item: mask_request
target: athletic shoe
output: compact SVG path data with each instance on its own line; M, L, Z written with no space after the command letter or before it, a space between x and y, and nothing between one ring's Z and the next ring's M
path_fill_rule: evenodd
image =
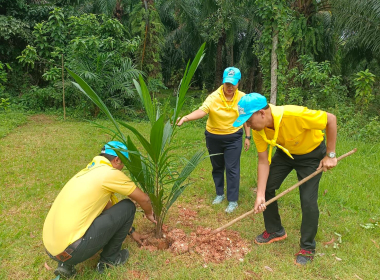
M296 265L305 265L308 263L312 262L314 257L315 251L316 250L308 250L302 249L294 256L297 256L295 262Z
M236 202L229 202L229 204L227 208L226 207L225 212L230 213L231 213L238 207L238 203Z
M76 273L76 271L74 267L74 265L70 265L59 262L58 265L57 269L54 272L54 273L56 276L60 276L63 278L69 278L73 277Z
M283 227L280 231L272 233L267 233L269 232L265 231L261 234L256 237L254 242L259 245L268 244L285 239L286 237L287 239L287 235L284 228Z
M211 203L214 204L219 204L224 200L225 196L223 195L217 195L213 202Z
M111 268L111 267L121 265L126 263L128 259L129 255L129 251L126 249L119 251L118 257L116 258L115 262L109 262L99 261L96 268L98 272L99 273L101 274L105 272L105 270Z

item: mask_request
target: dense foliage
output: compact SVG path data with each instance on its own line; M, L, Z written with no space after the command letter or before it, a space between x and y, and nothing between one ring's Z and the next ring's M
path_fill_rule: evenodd
M221 74L224 68L232 65L240 68L243 74L240 89L246 92L261 92L279 105L289 103L330 110L344 111L347 106L368 123L376 124L380 109L379 92L380 61L379 48L380 5L378 1L318 0L244 0L240 1L214 0L95 0L48 0L44 1L24 0L8 1L0 0L0 36L1 88L0 97L7 106L19 106L28 110L61 110L64 95L69 116L96 116L100 111L80 95L72 85L64 67L71 69L95 88L107 105L117 116L133 118L141 111L141 104L136 101L136 92L132 86L132 79L142 74L151 93L164 98L157 101L170 106L167 88L174 89L180 83L186 62L193 57L201 44L206 41L206 56L194 77L193 87L203 92L214 90L221 82ZM199 95L189 101L191 107L196 107L202 100Z

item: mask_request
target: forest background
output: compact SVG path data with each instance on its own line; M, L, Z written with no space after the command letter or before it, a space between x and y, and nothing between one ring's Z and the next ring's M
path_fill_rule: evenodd
M63 117L86 119L101 116L99 109L73 86L65 68L71 69L95 89L116 117L127 120L147 119L132 82L141 73L157 103L171 107L188 60L193 58L202 43L206 42L205 56L194 77L186 108L190 111L198 107L207 96L221 84L222 72L227 66L237 66L242 72L241 90L247 93L258 92L267 96L271 103L304 105L314 109L323 109L335 113L339 120L340 135L347 135L356 139L376 141L380 135L379 113L380 39L380 3L375 0L363 1L267 0L245 0L241 1L205 0L201 1L187 0L92 0L18 0L12 1L0 0L0 123L16 122L21 112L53 112Z

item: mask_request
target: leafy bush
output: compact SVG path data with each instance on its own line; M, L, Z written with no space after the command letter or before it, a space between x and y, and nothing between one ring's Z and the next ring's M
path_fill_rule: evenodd
M328 111L332 112L337 116L338 126L338 137L347 138L368 142L380 142L380 121L378 116L371 116L360 111L358 112L353 104L346 103L338 105L334 108L330 108Z
M360 110L364 110L368 108L369 104L374 98L373 94L372 93L372 88L375 81L375 76L367 69L364 71L360 71L356 74L354 80L353 78L353 83L355 87L356 91L355 98L357 105L362 109Z
M62 64L76 72L80 76L87 80L92 87L97 89L101 97L110 108L121 109L128 105L128 99L133 98L135 94L132 83L133 79L143 72L136 69L131 58L140 44L139 38L128 39L128 33L120 22L115 19L110 19L103 15L97 16L93 14L83 14L79 17L73 16L66 18L61 9L57 8L52 11L48 21L36 24L33 33L34 37L33 44L27 47L18 58L20 63L33 67L37 64L38 69L42 70L43 78L58 87L62 84ZM84 100L88 109L96 116L98 112L89 101ZM67 103L68 107L75 105Z
M303 55L298 62L301 64L301 68L293 68L290 72L288 77L290 86L289 92L286 94L285 103L290 104L305 105L311 108L315 108L320 107L324 108L333 107L336 105L345 101L348 92L346 87L342 83L341 76L332 75L332 69L329 61L319 62L321 63L316 62L309 56Z
M62 103L62 94L52 87L40 88L36 86L32 86L30 90L26 93L21 96L18 100L18 104L24 108L28 110L39 111L44 111L50 108L54 108L56 109L61 107Z

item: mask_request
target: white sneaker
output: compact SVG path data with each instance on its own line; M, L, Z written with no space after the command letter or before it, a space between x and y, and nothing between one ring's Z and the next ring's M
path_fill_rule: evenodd
M213 202L211 203L214 204L219 204L224 200L225 196L223 195L217 195Z
M225 212L230 213L231 213L238 207L238 203L235 201L233 202L229 202L229 204L225 211Z

